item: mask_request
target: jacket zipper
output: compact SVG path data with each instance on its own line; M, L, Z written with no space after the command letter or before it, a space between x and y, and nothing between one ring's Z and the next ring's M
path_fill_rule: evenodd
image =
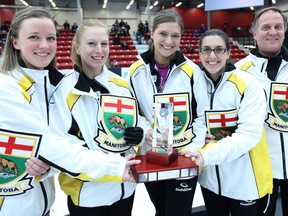
M47 122L48 126L50 121L49 118L49 104L48 97L47 86L46 88L47 84L47 79L45 76L44 81L44 88L45 96L46 110Z
M44 202L44 210L42 216L45 216L46 214L46 213L48 206L48 199L45 187L43 183L43 182L38 183L40 184L43 194Z
M47 86L46 88L47 84L47 77L45 77L44 80L44 87L45 97L46 109L47 121L47 125L49 125L49 106L48 97ZM45 216L46 214L47 209L48 211L48 199L45 187L43 182L39 182L40 185L42 190L44 202L44 210L42 215Z
M124 183L121 183L121 189L122 193L120 194L122 194L120 198L120 200L122 200L125 194L125 188Z
M284 145L284 139L283 134L284 133L280 132L281 148L282 157L283 169L283 173L284 179L287 179L286 164L285 150Z
M211 81L210 84L214 88L213 92L211 91L210 109L211 110L213 110L213 103L214 95L216 91L216 90L222 81L223 77L223 74L222 74L220 79L218 83L215 87L214 86L214 85L212 81L209 79ZM217 178L218 190L218 195L222 196L221 195L221 180L220 176L219 167L218 165L215 165L215 169Z

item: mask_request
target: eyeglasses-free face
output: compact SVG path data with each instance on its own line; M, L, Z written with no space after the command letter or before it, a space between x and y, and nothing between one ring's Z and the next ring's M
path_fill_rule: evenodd
M201 48L200 51L202 54L210 55L210 54L212 51L216 54L223 54L227 52L227 49L222 47L217 47L213 49L212 49L209 47L203 47L205 48Z
M253 31L253 36L257 44L259 51L262 55L268 56L276 56L281 50L283 42L285 38L285 30L283 16L282 18L281 14L275 11L270 10L265 12L259 17L257 28L254 33Z

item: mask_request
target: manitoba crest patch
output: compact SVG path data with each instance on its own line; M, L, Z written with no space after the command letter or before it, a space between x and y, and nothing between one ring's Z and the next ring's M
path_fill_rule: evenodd
M174 110L173 113L173 147L177 147L177 148L185 146L190 143L191 143L195 135L193 133L191 125L190 110L190 103L189 94L187 93L179 93L175 94L155 94L154 97L154 102L169 103L167 102L173 103Z
M32 181L33 177L29 176L26 170L25 164L26 160L32 157L37 155L38 150L41 139L41 135L31 134L24 133L11 131L0 129L0 196L2 197L13 196L25 193L27 191L33 188Z
M102 128L99 128L99 132L97 137L95 139L99 146L104 149L110 152L120 153L126 151L131 147L126 144L124 138L124 130L128 127L136 127L138 117L136 112L137 108L136 102L134 98L125 97L121 96L107 95L101 95L100 100L101 105L102 119L101 124Z
M272 114L269 113L266 121L269 126L270 127L274 129L279 131L286 132L288 131L288 85L285 83L272 83L271 86L270 104L270 108L272 112Z
M237 123L238 117L237 110L221 111L217 110L219 111L205 111L205 117L208 133L209 133L215 136L215 140L221 140L221 139L226 137L227 136L231 136L232 132L233 134L237 128Z

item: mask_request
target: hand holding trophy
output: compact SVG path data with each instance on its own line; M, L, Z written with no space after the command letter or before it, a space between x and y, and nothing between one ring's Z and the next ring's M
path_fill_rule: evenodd
M152 145L152 149L146 152L146 155L140 155L135 158L141 160L141 163L132 167L131 169L134 176L136 182L142 182L157 181L176 178L185 177L191 177L197 175L198 171L197 165L191 159L186 157L182 155L178 155L178 150L175 148L173 148L173 117L175 117L173 114L173 103L158 102L154 104L154 122L152 132L146 133L150 136L146 136L146 142Z

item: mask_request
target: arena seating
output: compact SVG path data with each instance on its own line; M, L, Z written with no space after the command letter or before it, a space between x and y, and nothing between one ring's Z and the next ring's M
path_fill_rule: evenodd
M130 67L130 65L134 63L137 59L138 52L131 37L132 36L119 36L121 43L124 39L128 45L128 49L124 50L123 51L121 45L113 45L113 36L111 36L109 37L110 57L109 55L110 62L110 66L111 68L114 67L114 61L116 60L118 63L118 67Z
M57 38L57 48L56 57L57 65L58 69L71 69L73 68L73 64L71 58L71 48L72 40L74 36L74 32L68 29L59 29L60 36L58 37Z
M120 41L125 40L129 46L127 50L122 50L121 45L113 45L113 38L111 35L109 38L109 43L110 53L109 57L110 63L110 67L114 67L114 60L118 61L118 67L128 67L132 64L137 60L138 51L137 51L131 36L120 36ZM73 64L70 57L72 40L73 40L74 33L69 30L59 29L60 35L57 39L57 50L56 57L58 69L69 69L73 68ZM183 51L184 55L196 63L196 64L200 64L199 55L198 53L199 39L198 37L193 37L192 34L193 30L185 30L181 39L180 45L180 49ZM236 45L231 42L231 56L234 61L238 61L248 55ZM194 49L194 53L189 53L185 52L183 48L188 45L193 45Z

